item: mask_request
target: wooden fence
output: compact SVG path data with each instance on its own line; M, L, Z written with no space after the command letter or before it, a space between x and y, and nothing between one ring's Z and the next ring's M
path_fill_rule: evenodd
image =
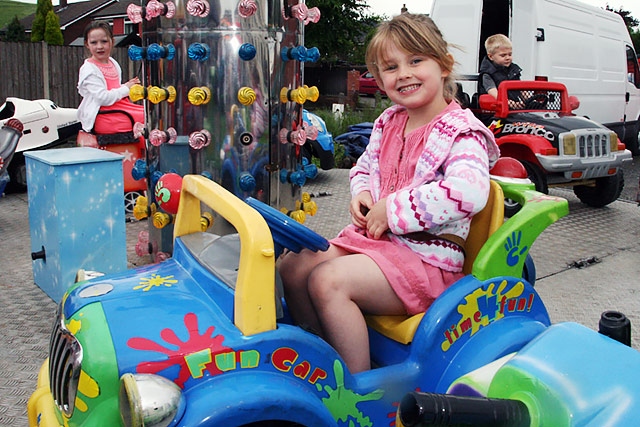
M77 92L77 82L79 69L88 54L84 47L74 46L51 46L43 42L32 43L0 42L0 105L8 97L15 97L32 100L37 99L50 99L61 107L77 108L81 99ZM123 71L123 82L133 77L138 64L128 59L127 48L114 48L113 57L119 62Z

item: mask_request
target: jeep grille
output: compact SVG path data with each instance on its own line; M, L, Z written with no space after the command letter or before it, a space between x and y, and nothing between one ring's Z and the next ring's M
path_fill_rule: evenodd
M577 147L577 153L580 158L592 158L605 156L609 155L610 148L609 139L610 133L609 131L600 133L584 133L579 130L573 132L576 133Z
M76 395L77 393L82 361L82 347L75 337L65 328L62 316L59 315L52 333L50 342L49 373L50 389L54 400L60 411L70 418L73 413Z

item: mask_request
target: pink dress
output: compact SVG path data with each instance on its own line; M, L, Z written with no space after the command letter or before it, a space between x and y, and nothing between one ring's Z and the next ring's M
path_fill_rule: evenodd
M408 315L424 312L445 289L464 275L463 273L446 271L424 262L418 254L409 248L390 241L387 234L377 241L366 236L366 231L351 225L345 228L331 243L350 252L365 254L376 262L396 294L403 303ZM423 143L425 136L430 133L436 120L413 131L403 138L404 130L408 115L404 112L395 115L385 127L381 144L380 165L381 189L381 198L411 184L418 159L424 150Z
M94 127L94 131L99 134L111 134L132 131L132 123L128 116L121 114L112 113L110 114L98 114L95 121ZM123 98L112 105L108 106L100 106L100 112L105 111L114 110L125 111L133 117L134 122L144 123L144 106L132 103L128 98ZM94 64L98 67L104 76L107 83L107 90L117 89L122 85L120 76L114 64L110 62L105 64L89 59Z

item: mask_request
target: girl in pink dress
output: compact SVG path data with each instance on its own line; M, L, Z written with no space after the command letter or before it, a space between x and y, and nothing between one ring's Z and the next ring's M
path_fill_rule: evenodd
M111 57L114 41L110 25L104 21L93 21L85 28L84 35L85 46L89 51L91 56L84 62L79 71L78 92L83 98L78 110L78 117L85 132L90 132L94 131L99 134L110 134L131 131L132 127L131 119L123 114L106 114L98 115L99 111L117 110L124 111L130 114L135 122L144 123L144 106L132 103L128 98L129 90L134 84L140 84L139 78L135 77L122 85L121 80L122 71L116 60Z
M293 320L319 334L339 352L351 373L370 369L369 344L364 314L391 315L413 314L425 311L444 290L461 277L464 260L464 242L468 234L472 216L485 206L489 193L489 168L499 158L499 150L491 132L467 110L463 110L455 100L456 86L453 71L454 60L439 30L429 17L405 13L381 24L366 50L367 67L395 105L384 111L375 122L368 147L350 172L351 200L349 208L352 222L334 239L326 252L303 251L284 255L278 263L287 302Z

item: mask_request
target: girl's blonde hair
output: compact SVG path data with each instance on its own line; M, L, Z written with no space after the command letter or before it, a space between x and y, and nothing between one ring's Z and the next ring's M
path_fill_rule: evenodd
M376 79L380 81L380 72L379 65L384 64L389 45L393 44L411 54L426 55L432 58L440 65L441 69L449 74L444 80L444 97L448 100L454 99L457 92L457 87L453 70L455 62L449 51L449 45L444 39L440 31L432 19L425 15L404 13L384 22L379 25L375 34L368 45L365 58L367 67Z

